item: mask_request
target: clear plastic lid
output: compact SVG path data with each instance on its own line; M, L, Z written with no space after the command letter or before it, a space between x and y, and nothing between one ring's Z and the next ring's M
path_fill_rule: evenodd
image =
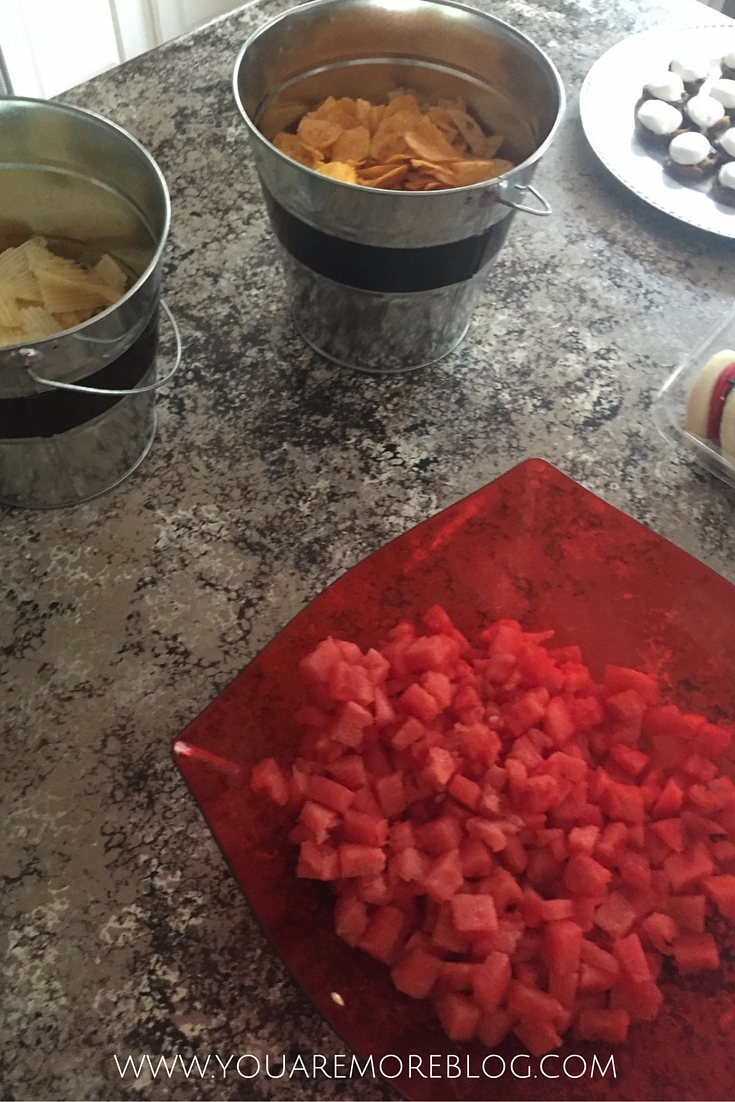
M719 326L696 348L686 356L668 378L656 395L653 404L653 416L655 424L664 437L675 445L682 445L689 450L700 464L727 483L735 487L735 458L724 454L719 446L714 442L695 435L686 429L686 416L687 402L692 386L705 364L717 353L726 349L735 349L735 308Z

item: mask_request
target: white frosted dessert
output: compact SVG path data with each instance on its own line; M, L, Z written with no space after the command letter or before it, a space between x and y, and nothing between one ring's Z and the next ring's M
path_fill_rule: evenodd
M722 134L718 139L717 144L721 151L727 156L735 160L735 127L731 127Z
M669 144L668 155L664 163L665 170L674 177L690 183L703 179L713 171L717 163L717 156L705 135L698 132L688 131L675 136Z
M705 58L692 54L683 54L671 59L670 70L680 77L689 92L697 91L708 77L710 70L710 62Z
M683 126L683 116L681 111L669 104L657 99L650 99L644 101L638 108L636 113L637 129L643 140L664 150L675 133Z
M725 108L723 103L709 95L700 94L691 98L686 105L686 112L692 122L704 133L710 132L725 120Z
M723 77L733 79L735 79L735 49L722 57L720 63L720 67Z
M735 162L729 162L721 167L714 182L712 192L712 197L716 200L731 206L735 206Z
M714 82L710 90L710 96L721 103L725 109L735 108L735 80L722 78Z
M684 84L680 76L673 72L668 71L654 75L644 86L644 95L675 105L682 104L686 98Z

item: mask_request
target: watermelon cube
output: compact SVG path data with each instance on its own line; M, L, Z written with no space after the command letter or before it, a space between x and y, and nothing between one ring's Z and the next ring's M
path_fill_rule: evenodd
M735 923L735 875L729 874L721 874L704 878L702 882L704 888L723 916Z
M439 958L420 948L415 948L401 958L391 971L391 977L396 988L400 991L414 998L419 999L428 998L438 978L442 968L442 962Z
M424 882L424 888L428 897L436 902L441 902L451 899L464 883L460 857L458 849L453 849L436 859L426 875Z
M680 975L693 974L705 969L719 969L719 956L716 944L711 934L686 934L675 939L672 945L674 958Z
M490 1013L498 1009L504 998L511 980L511 968L510 959L507 954L496 951L491 951L483 962L475 967L471 977L472 989L476 1001L485 1012Z
M473 1038L480 1020L481 1010L478 1004L472 997L457 993L448 993L434 999L434 1006L442 1027L450 1040L457 1042L464 1042L469 1041Z

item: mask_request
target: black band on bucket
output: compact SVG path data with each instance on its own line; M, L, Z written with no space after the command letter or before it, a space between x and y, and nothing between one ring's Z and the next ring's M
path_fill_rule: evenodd
M0 439L23 439L55 436L87 423L123 400L123 396L113 395L87 394L60 389L54 389L22 397L0 399ZM138 385L149 370L156 356L158 333L158 316L156 310L140 335L122 355L96 372L77 381L78 385L114 389L131 389Z
M380 247L356 243L317 230L288 212L264 187L264 193L274 231L283 247L298 261L313 271L337 283L366 291L390 293L405 293L426 291L464 282L479 272L496 254L502 245L509 230L512 217L511 212L481 234L447 244L413 248Z

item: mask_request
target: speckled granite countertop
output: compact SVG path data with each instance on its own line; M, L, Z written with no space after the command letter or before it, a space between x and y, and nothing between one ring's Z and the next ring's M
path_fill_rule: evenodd
M534 180L556 208L550 220L517 217L465 341L445 362L417 374L382 379L343 371L322 361L301 343L289 316L274 246L230 89L233 59L248 33L283 5L265 0L91 82L64 97L124 125L152 151L169 181L174 222L166 262L166 292L184 331L185 367L159 403L159 438L144 465L121 487L82 507L43 513L2 509L2 839L1 848L3 959L0 1095L5 1099L393 1098L391 1089L373 1081L242 1080L231 1075L120 1078L114 1058L142 1057L346 1051L293 983L263 938L170 757L171 741L295 613L344 570L391 538L530 456L541 456L735 582L732 522L735 494L665 444L649 421L651 397L685 346L700 338L729 305L735 276L734 244L679 225L629 194L595 160L580 129L577 93L590 64L618 39L674 18L690 25L719 18L694 3L636 0L499 0L492 9L547 48L571 93L567 119Z

